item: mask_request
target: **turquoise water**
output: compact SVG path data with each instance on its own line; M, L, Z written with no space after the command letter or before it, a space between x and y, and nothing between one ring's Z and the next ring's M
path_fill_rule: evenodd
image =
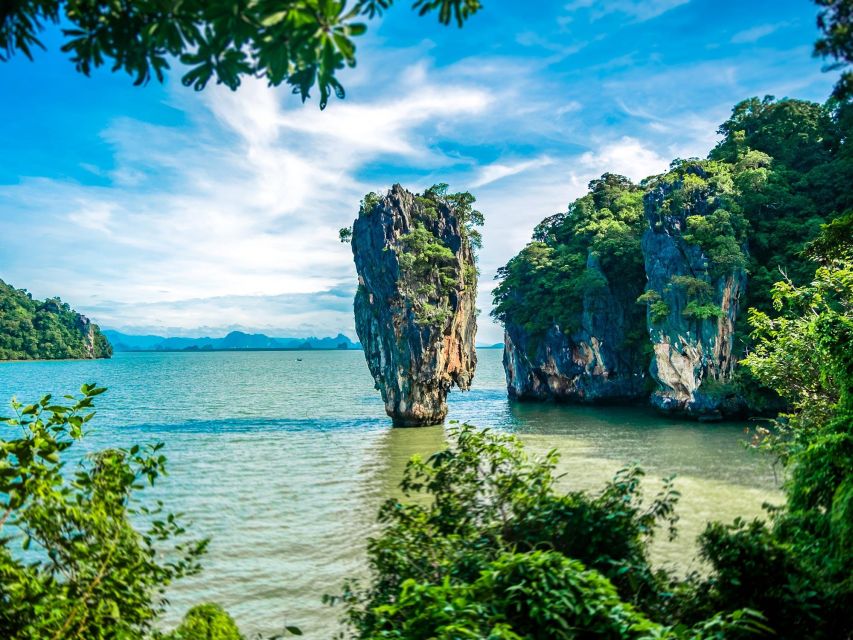
M100 401L88 449L144 441L164 441L171 475L152 493L192 520L195 533L213 538L203 573L176 586L169 596L173 605L165 622L172 625L192 603L215 600L227 607L247 634L280 632L285 623L301 626L308 638L327 639L336 631L338 612L321 604L321 595L338 591L343 578L363 572L365 540L375 530L374 517L380 501L393 494L406 460L414 453L429 453L444 445L443 428L391 429L361 352L119 353L112 360L0 363L0 398L36 399L44 393L68 393L91 381L110 388ZM667 419L642 409L510 404L506 398L500 350L482 350L473 390L450 395L450 419L518 433L532 452L559 449L567 488L596 488L624 463L640 462L648 472L649 492L663 475L678 473L677 488L682 491L680 538L673 543L656 543L655 560L685 569L695 568L693 540L707 520L760 515L762 502L780 500L770 461L744 449L743 424L703 424Z

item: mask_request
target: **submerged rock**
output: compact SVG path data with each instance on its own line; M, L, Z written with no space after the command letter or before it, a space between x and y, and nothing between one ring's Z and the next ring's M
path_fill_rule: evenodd
M651 396L652 405L663 411L684 413L710 419L740 410L742 401L727 390L737 361L734 351L734 336L739 304L747 283L744 241L732 227L724 183L707 172L700 163L693 163L666 175L652 185L645 197L645 213L649 226L642 241L648 283L644 297L648 305L647 325L653 348L650 371L659 387Z
M359 283L354 303L356 330L377 389L381 392L387 413L397 426L421 426L441 423L447 415L446 397L453 384L463 390L469 390L476 363L474 343L476 331L476 267L468 230L460 214L443 195L443 191L417 196L395 184L383 198L371 193L366 197L352 229L352 247Z

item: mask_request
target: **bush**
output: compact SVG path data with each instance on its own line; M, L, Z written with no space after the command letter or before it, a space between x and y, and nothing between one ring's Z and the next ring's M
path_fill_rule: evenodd
M556 452L551 452L541 459L528 460L518 439L464 426L453 431L453 445L424 461L416 456L407 466L401 486L407 501L388 500L379 512L384 531L369 543L369 582L349 581L341 596L327 599L345 604L345 620L356 638L495 638L722 638L735 632L761 629L760 618L755 612L739 611L715 615L693 627L668 619L676 609L673 577L650 568L647 545L660 524L666 524L674 536L676 493L669 478L656 499L644 504L640 491L641 470L634 468L622 470L597 496L582 492L558 493L555 486ZM693 592L684 587L685 598L692 598Z
M89 383L82 386L80 397L66 396L66 402L53 400L49 395L29 406L12 401L13 416L0 425L0 637L10 640L139 640L161 636L153 628L166 603L163 592L173 581L200 571L199 561L206 548L207 540L190 539L178 516L167 512L161 502L152 507L142 503L138 494L165 474L166 459L159 444L110 449L83 456L72 470L65 468L94 413L94 399L106 390ZM204 605L192 609L174 638L181 640L235 640L241 637L229 617L217 607Z
M228 613L218 605L210 603L195 606L188 611L181 624L166 640L244 640L236 624Z

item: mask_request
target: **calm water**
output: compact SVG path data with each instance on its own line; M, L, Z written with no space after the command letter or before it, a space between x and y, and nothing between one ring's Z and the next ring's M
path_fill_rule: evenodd
M320 604L321 594L337 592L343 578L363 571L365 538L375 530L374 517L380 501L393 493L407 459L414 453L429 453L444 446L443 428L391 429L360 352L164 353L119 354L107 361L0 363L0 398L36 399L46 392L67 393L92 380L111 389L101 399L88 449L144 441L165 441L172 474L155 492L172 510L187 513L199 535L213 537L203 574L177 586L171 596L173 609L167 622L174 623L191 603L219 601L235 616L245 633L275 633L285 624L301 625L308 638L327 639L335 632L338 613ZM474 387L469 393L451 393L449 418L521 434L531 452L559 449L567 487L597 488L625 463L640 462L648 472L649 493L664 475L678 473L677 488L682 491L680 537L675 543L655 544L656 561L695 568L693 541L707 520L760 515L762 501L780 501L770 462L744 449L743 424L706 425L666 419L637 408L586 408L546 405L512 405L506 400L500 350L482 350Z

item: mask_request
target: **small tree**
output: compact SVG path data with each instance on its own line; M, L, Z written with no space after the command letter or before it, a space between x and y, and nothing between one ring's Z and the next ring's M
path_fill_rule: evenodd
M165 511L161 502L152 508L140 503L137 493L164 475L166 459L159 444L110 449L83 457L73 467L68 466L72 448L84 435L84 429L94 415L94 398L106 390L93 384L81 386L81 395L56 402L49 395L30 405L12 401L13 416L0 424L0 637L15 640L89 640L145 637L165 605L164 589L175 580L200 571L199 558L205 551L207 540L189 539L178 517ZM147 522L143 529L136 529L134 522Z

